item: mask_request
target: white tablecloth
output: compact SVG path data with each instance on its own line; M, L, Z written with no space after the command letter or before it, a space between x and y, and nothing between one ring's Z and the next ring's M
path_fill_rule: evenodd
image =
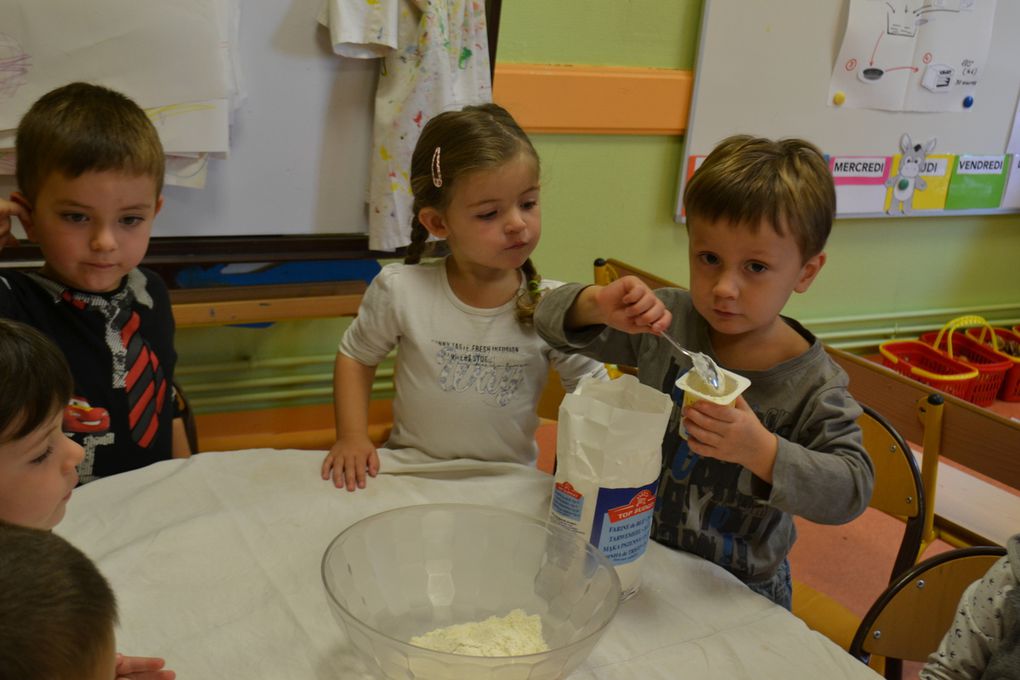
M91 555L111 582L119 600L118 650L127 654L164 656L182 680L371 678L328 611L320 576L320 557L333 537L358 519L395 507L433 502L460 502L499 505L545 518L553 479L546 474L516 465L457 461L422 464L388 462L385 472L353 495L319 479L321 453L260 450L202 454L189 460L172 460L92 483L76 490L57 532ZM725 571L697 557L652 543L643 564L643 585L638 595L624 603L601 641L571 680L662 679L865 678L879 677L783 609L750 591Z

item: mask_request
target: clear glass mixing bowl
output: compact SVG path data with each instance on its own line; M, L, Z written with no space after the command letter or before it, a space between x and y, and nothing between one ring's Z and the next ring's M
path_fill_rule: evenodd
M586 658L617 611L621 591L618 577L610 561L585 539L565 529L523 514L493 507L462 504L431 504L394 509L363 519L340 533L329 545L322 559L322 576L330 609L370 668L384 677L403 680L550 680L565 677ZM541 618L543 636L551 651L523 656L499 657L469 656L432 651L409 644L409 639L440 627L504 616L517 607Z

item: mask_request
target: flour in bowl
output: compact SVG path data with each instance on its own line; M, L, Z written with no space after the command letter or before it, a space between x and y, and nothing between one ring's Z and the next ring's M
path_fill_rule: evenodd
M493 616L479 622L472 622L439 628L411 639L411 644L437 651L465 655L494 657L526 655L550 651L543 637L541 620L538 615L529 615L519 608L502 617Z

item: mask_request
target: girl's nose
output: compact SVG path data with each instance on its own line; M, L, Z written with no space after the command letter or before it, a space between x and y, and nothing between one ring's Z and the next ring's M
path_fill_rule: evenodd
M521 231L526 228L527 223L522 214L518 209L510 212L505 227L505 231L508 233L516 233Z

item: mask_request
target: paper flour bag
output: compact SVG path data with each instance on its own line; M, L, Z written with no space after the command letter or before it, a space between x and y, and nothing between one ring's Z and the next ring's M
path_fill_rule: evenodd
M661 465L661 446L673 403L668 395L642 384L633 376L625 375L611 381L583 380L573 393L565 396L560 406L557 430L557 467L549 520L585 536L613 562L620 577L624 598L634 594L640 585L639 565L649 538Z

